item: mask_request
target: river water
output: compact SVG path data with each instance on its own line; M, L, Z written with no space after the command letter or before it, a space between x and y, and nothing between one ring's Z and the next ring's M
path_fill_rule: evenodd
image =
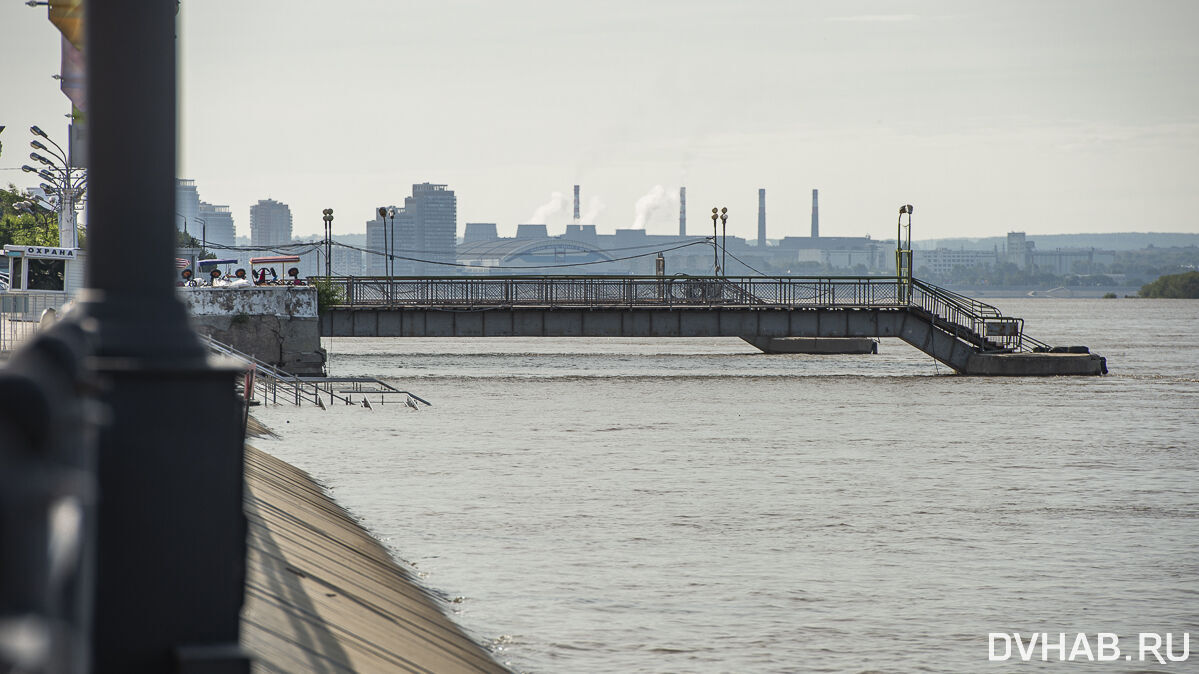
M763 355L737 340L465 339L327 339L332 374L379 376L434 403L415 412L401 405L259 408L256 414L283 437L254 444L310 472L435 591L464 626L516 670L538 672L1008 671L1016 662L988 662L990 632L1088 633L1115 632L1127 654L1141 632L1192 632L1192 652L1199 647L1199 301L1017 299L996 301L1004 312L1026 318L1028 333L1052 344L1084 344L1108 358L1111 374L1101 378L990 379L958 377L898 340L884 340L875 356ZM1092 666L1112 672L1145 666L1122 659ZM1049 652L1050 661L1032 667L1074 669ZM1197 671L1198 653L1171 671Z

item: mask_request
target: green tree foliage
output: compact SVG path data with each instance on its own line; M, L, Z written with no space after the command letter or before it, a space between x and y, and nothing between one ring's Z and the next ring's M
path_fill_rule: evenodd
M1199 271L1190 271L1185 273L1163 276L1152 282L1143 286L1139 292L1140 296L1150 298L1170 298L1199 299Z
M330 282L320 279L314 279L313 284L317 290L318 310L322 312L329 307L344 303L345 299L344 293L341 287Z
M26 201L26 197L11 183L7 189L0 189L0 246L11 244L18 245L57 246L59 242L57 217L54 213L40 212L33 214L16 210L13 205L17 202Z

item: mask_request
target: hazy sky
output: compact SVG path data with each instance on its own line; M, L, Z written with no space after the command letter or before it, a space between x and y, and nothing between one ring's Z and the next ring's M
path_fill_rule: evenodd
M636 201L660 184L671 197L687 185L690 231L703 234L712 205L730 208L730 234L756 237L757 188L767 188L769 236L807 235L812 187L821 191L822 234L892 236L898 205L915 204L914 239L997 235L1013 229L1036 233L1139 231L1199 232L1199 3L1182 1L833 2L668 0L532 1L343 2L184 0L180 15L180 176L196 179L203 200L232 206L239 234L249 234L249 205L268 196L291 205L297 235L322 231L321 208L335 208L335 231L361 233L375 206L401 202L414 182L445 182L458 194L459 222L494 222L508 236L555 193L582 184L585 207L604 205L594 220L602 233L634 224ZM15 0L0 0L0 58L6 82L0 93L0 124L6 124L0 181L32 185L15 167L26 161L29 124L38 124L63 140L69 104L50 76L58 71L59 41L44 8L32 9ZM647 219L650 233L677 233L677 205L665 203ZM570 204L548 218L551 233L560 233L570 216Z

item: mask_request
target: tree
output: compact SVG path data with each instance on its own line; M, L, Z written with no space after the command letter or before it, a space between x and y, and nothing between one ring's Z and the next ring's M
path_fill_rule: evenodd
M11 183L7 189L0 189L0 246L11 244L15 245L58 246L59 236L57 219L54 213L45 211L32 213L17 210L13 204L29 200Z
M1199 271L1190 271L1185 273L1163 276L1152 282L1143 286L1138 293L1143 297L1154 298L1170 298L1199 299Z

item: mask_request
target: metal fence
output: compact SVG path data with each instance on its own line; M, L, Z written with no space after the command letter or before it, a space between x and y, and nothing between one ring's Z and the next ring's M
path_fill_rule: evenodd
M757 306L761 307L832 306L858 307L901 306L897 279L881 277L644 277L590 276L516 277L475 278L449 277L395 278L371 277L341 277L330 280L342 304L348 306L495 306L584 307Z
M68 300L65 295L58 293L49 294L23 293L0 293L0 351L5 352L15 349L30 339L37 331L42 314L47 308L59 311Z

